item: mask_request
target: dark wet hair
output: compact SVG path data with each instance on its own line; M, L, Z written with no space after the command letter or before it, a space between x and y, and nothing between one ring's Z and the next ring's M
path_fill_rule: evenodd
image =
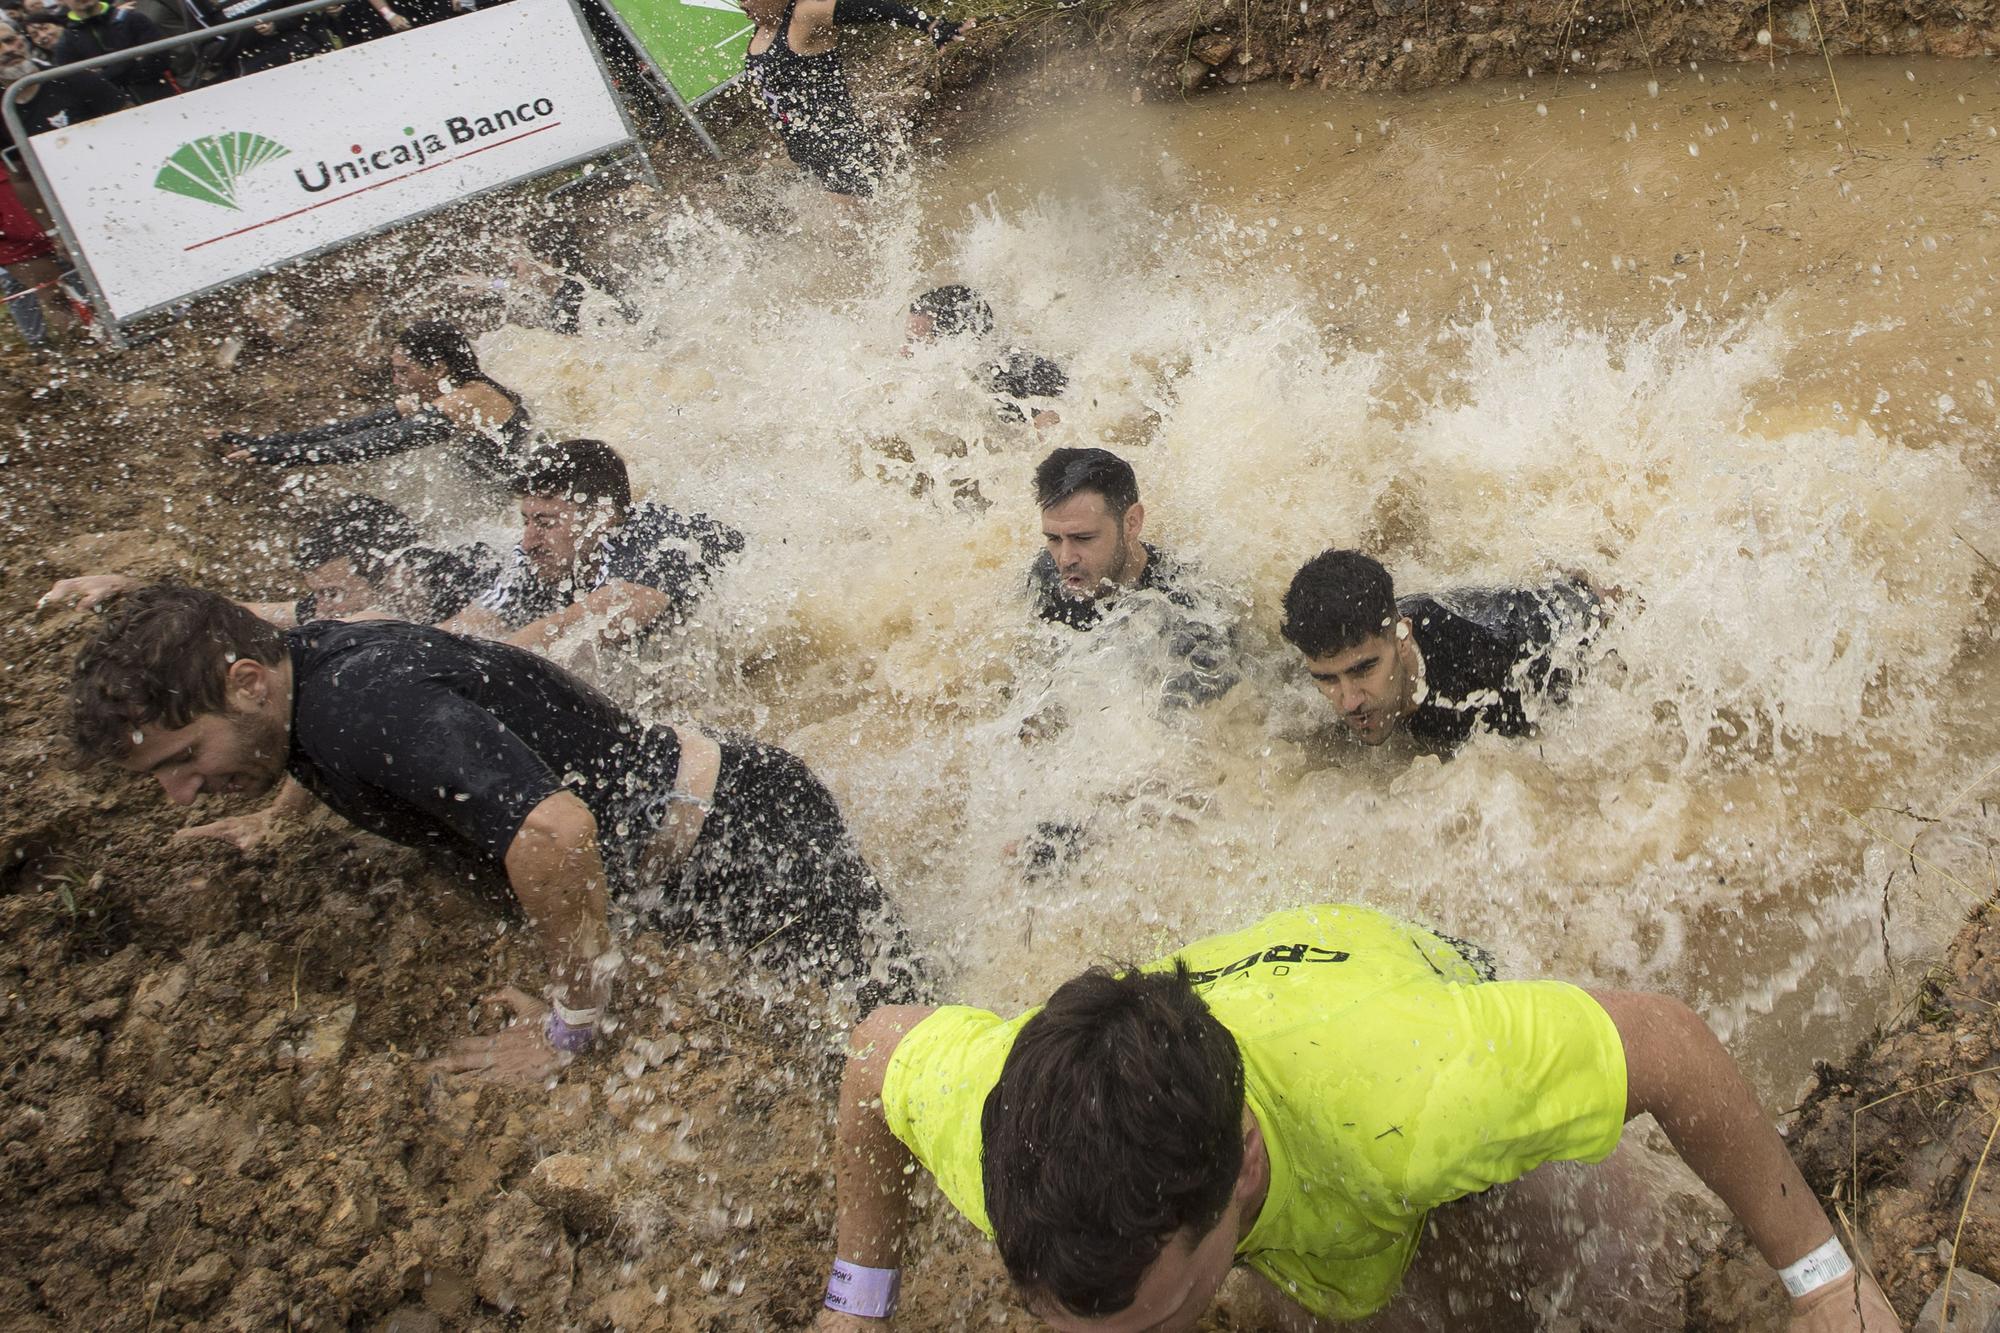
M421 534L415 523L398 507L377 497L356 494L345 497L333 511L318 521L300 537L295 547L295 563L300 570L310 570L342 556L351 557L358 571L373 582L375 574L392 554L421 540Z
M70 686L71 736L79 752L93 761L120 758L132 748L132 733L156 726L178 730L203 715L227 711L226 676L231 663L248 658L273 667L287 658L282 632L234 602L212 592L171 582L140 587L114 601L97 636L78 655Z
M995 324L991 306L973 289L961 284L951 284L926 291L913 300L909 308L911 313L928 315L933 321L935 333L941 336L955 336L966 333L982 335L990 332Z
M1122 516L1139 498L1136 476L1129 463L1102 448L1061 448L1053 451L1038 465L1033 479L1038 508L1047 509L1083 492L1095 492L1103 495L1108 509L1116 516Z
M608 499L621 515L632 503L628 470L622 458L608 444L596 439L574 439L543 444L531 451L513 485L515 495L557 498L583 502Z
M402 551L393 562L396 571L404 580L398 609L412 621L433 625L465 609L467 589L478 581L482 572L478 561L457 550L425 546L412 546Z
M1144 1271L1178 1232L1198 1237L1212 1230L1228 1205L1243 1158L1244 1068L1235 1040L1200 999L1184 962L1169 971L1094 968L1064 984L1020 1031L982 1110L983 1172L987 1213L1010 1277L1018 1289L1087 1319L1116 1313L1130 1306Z
M1281 635L1311 659L1353 648L1369 638L1390 631L1397 617L1393 580L1384 566L1372 557L1355 550L1333 548L1313 558L1296 573L1284 597Z
M424 320L410 325L397 336L396 343L413 360L427 367L441 368L455 383L492 382L482 369L469 339L457 325L443 320Z

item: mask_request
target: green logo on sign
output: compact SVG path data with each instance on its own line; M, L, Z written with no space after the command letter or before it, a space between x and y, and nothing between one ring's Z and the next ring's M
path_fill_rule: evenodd
M196 139L179 147L165 162L154 181L155 188L234 210L240 209L236 199L236 183L243 174L264 163L289 155L289 148L258 134L239 131Z

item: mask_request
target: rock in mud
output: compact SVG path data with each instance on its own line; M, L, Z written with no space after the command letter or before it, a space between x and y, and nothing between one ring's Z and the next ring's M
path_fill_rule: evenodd
M177 1273L166 1285L163 1299L171 1308L190 1314L198 1314L214 1303L232 1285L234 1269L228 1258L216 1250L196 1260Z
M2000 1333L2000 1286L1976 1273L1961 1268L1952 1274L1948 1312L1945 1289L1941 1284L1925 1304L1914 1325L1918 1329L1939 1330L1943 1333Z
M560 1219L570 1232L581 1235L602 1236L610 1233L616 1217L615 1183L599 1163L581 1154L563 1153L550 1156L537 1163L530 1174L527 1189L532 1197Z
M510 1194L486 1214L483 1224L485 1247L474 1281L479 1297L502 1311L519 1316L529 1327L557 1327L572 1287L575 1254L559 1223L527 1194Z

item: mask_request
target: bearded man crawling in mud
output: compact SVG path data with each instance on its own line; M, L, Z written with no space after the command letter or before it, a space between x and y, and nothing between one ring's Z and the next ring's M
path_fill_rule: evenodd
M854 1030L839 1106L836 1253L819 1332L882 1330L897 1304L912 1164L927 1167L951 1204L996 1241L1019 1298L1046 1325L1070 1333L1185 1333L1198 1325L1233 1266L1246 1266L1262 1313L1248 1327L1314 1333L1362 1319L1369 1330L1495 1330L1543 1327L1549 1315L1525 1293L1596 1280L1621 1327L1650 1327L1643 1272L1649 1242L1627 1235L1638 1200L1622 1157L1586 1174L1549 1163L1598 1162L1613 1153L1628 1119L1651 1113L1689 1167L1725 1202L1792 1295L1790 1333L1891 1333L1901 1327L1876 1284L1856 1267L1733 1060L1697 1014L1665 995L1583 990L1557 981L1494 981L1484 952L1363 907L1324 904L1280 913L1235 933L1199 941L1146 968L1093 969L1061 986L1044 1006L1012 1019L967 1006L879 1008Z
M548 958L553 984L548 1006L511 986L497 996L520 1020L497 1036L460 1040L439 1063L444 1070L541 1080L594 1041L618 960L608 916L613 897L646 925L726 939L796 973L856 986L863 1008L918 991L908 949L830 794L797 758L772 746L641 721L559 667L522 649L396 621L318 621L284 632L217 593L160 583L123 594L77 660L70 695L74 740L85 757L155 778L172 801L267 792L287 777L356 825L406 846L455 848L502 870Z

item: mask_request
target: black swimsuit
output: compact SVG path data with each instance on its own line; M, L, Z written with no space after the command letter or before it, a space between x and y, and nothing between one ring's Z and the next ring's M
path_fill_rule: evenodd
M842 194L864 196L872 194L882 169L880 148L859 117L851 97L837 48L811 56L797 54L789 45L789 30L797 0L790 0L770 46L763 52L745 54L745 72L776 126L792 161L817 177L828 190Z

